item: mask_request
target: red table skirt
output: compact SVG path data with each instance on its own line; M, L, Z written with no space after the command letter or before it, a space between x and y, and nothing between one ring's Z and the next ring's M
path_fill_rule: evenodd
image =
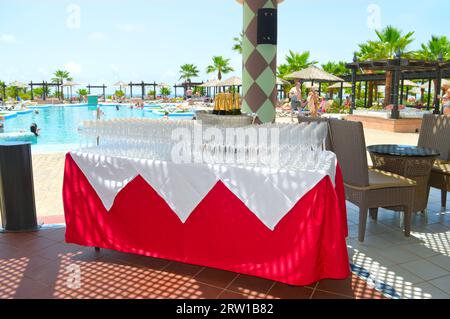
M347 226L344 188L341 172L338 166L335 187L329 177L324 178L320 183L298 202L296 206L282 219L273 232L268 228L223 184L219 181L198 206L184 224L165 202L144 179L139 176L127 185L117 196L113 206L108 213L98 196L69 153L66 158L63 193L66 227L66 242L75 244L103 248L221 269L268 279L299 286L310 284L325 278L342 279L349 277L350 269L346 244Z

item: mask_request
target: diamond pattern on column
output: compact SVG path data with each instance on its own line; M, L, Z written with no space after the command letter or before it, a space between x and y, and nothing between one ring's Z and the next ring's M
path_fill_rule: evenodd
M242 88L243 92L247 92L254 83L254 80L245 68L244 67L242 74Z
M276 77L273 71L270 67L267 67L264 71L256 80L256 82L264 92L268 98L269 97L270 97L276 84Z
M252 111L253 112L257 112L258 109L263 105L266 100L267 102L267 96L261 88L260 88L255 82L250 88L245 97L245 102L246 100L247 104Z
M275 7L274 1L270 0L268 0L266 4L265 3L264 8L272 9L276 8Z
M245 29L245 33L251 43L256 47L257 45L257 27L258 29L257 22L257 17L256 17L252 19L247 28Z
M266 68L268 64L262 56L258 51L259 50L254 50L247 60L247 61L244 66L244 67L252 77L252 78L256 80L265 69Z
M241 108L242 112L247 113L253 113L253 112L249 106L246 100L245 99L242 101L242 105Z
M243 46L242 44L243 52L243 58L244 66L246 62L247 62L248 58L253 51L255 50L255 46L251 43L245 34L244 33L243 42Z
M257 113L259 119L264 123L272 122L275 118L276 114L273 104L270 100L266 100L266 102L260 107L256 113Z
M271 63L275 56L276 56L277 52L276 46L272 45L264 44L260 45L258 45L256 49L257 49L259 53L263 56L267 63L267 64Z
M244 10L244 21L243 30L246 31L249 24L256 15L256 13L248 6L247 2L244 2L243 6Z
M271 69L273 70L276 75L277 69L277 57L275 56L270 64Z
M263 7L266 4L267 0L248 0L246 1L249 7L252 11L256 13L258 9Z

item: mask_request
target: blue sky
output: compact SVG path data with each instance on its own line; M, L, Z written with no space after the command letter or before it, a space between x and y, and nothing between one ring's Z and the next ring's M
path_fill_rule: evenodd
M213 55L222 55L231 59L236 75L240 75L241 56L231 50L233 39L242 29L242 7L233 0L80 0L0 0L0 80L38 81L50 79L53 72L59 68L69 69L77 82L99 84L103 82L111 84L118 80L148 81L165 82L171 84L178 80L179 65L186 63L195 63L201 71L200 80L207 80L213 77L204 72ZM287 0L279 8L279 35L278 58L281 63L289 49L300 52L306 50L311 51L312 58L322 63L332 60L350 61L358 43L375 38L373 28L391 24L406 31L415 31L415 41L411 48L416 48L433 34L450 36L448 20L450 5L448 0L409 1L403 0L317 0L313 1Z

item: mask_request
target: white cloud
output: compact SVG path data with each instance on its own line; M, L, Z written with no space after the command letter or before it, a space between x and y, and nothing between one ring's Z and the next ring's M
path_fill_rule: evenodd
M18 42L15 36L10 34L1 34L0 37L0 43L4 43L11 44L18 43Z
M96 41L100 41L104 39L106 38L104 37L106 37L104 33L100 32L91 32L89 35L89 39Z
M141 24L132 24L126 23L128 24L119 24L117 25L117 29L120 31L130 33L140 32L144 32L146 28L145 29L145 25Z
M82 68L81 64L79 64L73 61L70 61L64 65L64 69L70 72L71 75L78 75L82 72Z

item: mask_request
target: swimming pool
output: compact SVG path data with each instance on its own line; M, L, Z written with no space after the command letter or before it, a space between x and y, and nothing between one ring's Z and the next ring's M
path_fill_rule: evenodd
M4 120L4 133L10 133L22 131L29 132L31 123L36 123L41 130L40 135L32 146L32 151L36 153L55 152L63 152L78 148L82 139L78 133L78 129L81 123L85 120L94 120L96 117L96 110L90 108L86 105L81 105L69 106L59 106L39 107L38 113L32 112L24 113ZM105 105L100 107L104 114L101 119L126 118L162 118L147 109L132 109L126 105L119 105L118 111L115 105ZM188 119L191 117L183 117Z

